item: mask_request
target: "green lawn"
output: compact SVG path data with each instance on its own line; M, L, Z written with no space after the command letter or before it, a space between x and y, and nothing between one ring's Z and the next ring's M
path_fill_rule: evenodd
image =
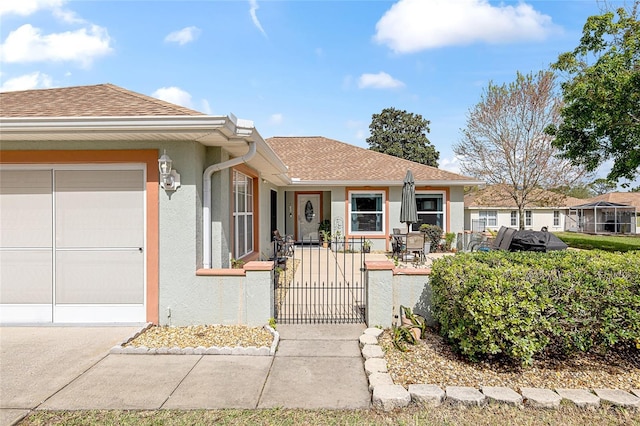
M622 252L636 250L640 250L640 236L611 236L593 235L569 232L559 232L554 234L571 247L590 250L597 249L608 251L618 251Z
M499 405L459 408L447 406L419 408L415 407L386 412L374 410L353 411L347 410L295 410L287 409L245 410L207 410L183 411L169 410L147 411L81 411L59 412L37 411L29 415L19 426L63 425L67 426L106 425L130 426L147 425L289 425L426 425L561 425L565 426L582 425L640 425L640 410L617 409L605 403L600 408L591 410L583 409L568 405L563 405L558 409L517 408Z

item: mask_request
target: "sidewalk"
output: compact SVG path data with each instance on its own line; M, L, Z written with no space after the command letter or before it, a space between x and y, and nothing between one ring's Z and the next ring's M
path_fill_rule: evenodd
M11 425L33 410L136 409L150 410L171 409L269 408L273 407L319 409L367 409L371 400L358 342L365 325L278 325L281 338L276 356L176 355L130 355L108 354L108 350L133 332L133 328L119 327L1 327L0 394L0 425Z

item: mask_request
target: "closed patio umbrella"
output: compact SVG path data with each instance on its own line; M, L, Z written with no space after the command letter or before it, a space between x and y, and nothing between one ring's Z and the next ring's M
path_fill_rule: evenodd
M418 219L415 192L415 185L412 171L408 169L405 178L402 192L400 216L400 222L407 224L407 232L409 232L412 223L417 223Z

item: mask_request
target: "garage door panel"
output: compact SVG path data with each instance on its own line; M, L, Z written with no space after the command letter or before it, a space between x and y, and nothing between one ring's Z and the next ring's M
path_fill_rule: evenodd
M0 296L0 304L51 304L53 300L52 279L52 251L19 251L5 250L0 252Z
M94 251L58 251L56 259L56 304L144 304L144 271L142 259L143 253L138 251L108 251L96 250Z
M1 170L0 175L0 247L11 248L34 247L51 247L52 243L52 179L50 170Z
M144 241L143 174L142 170L101 170L97 171L77 170L56 171L56 243L59 248L85 247L90 248L121 247L143 247Z

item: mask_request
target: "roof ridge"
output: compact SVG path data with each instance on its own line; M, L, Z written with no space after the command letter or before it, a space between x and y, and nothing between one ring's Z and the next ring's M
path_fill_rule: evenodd
M70 86L58 87L36 88L20 90L16 90L4 91L0 92L1 93L17 93L32 92L36 91L39 92L56 90L60 90L73 88L90 87L97 87L111 85L110 83L100 83L98 84L82 85Z
M465 180L476 180L474 178L457 173L383 153L345 142L323 136L291 136L277 137L266 138L266 141L290 168L290 172L309 180L355 180L359 177L367 175L367 179L375 175L377 180L403 180L408 169L413 170L415 181L446 180L460 181ZM338 166L326 172L317 172L317 166L304 151L306 149L316 150L314 155L319 155ZM358 158L359 166L355 166L344 158Z

